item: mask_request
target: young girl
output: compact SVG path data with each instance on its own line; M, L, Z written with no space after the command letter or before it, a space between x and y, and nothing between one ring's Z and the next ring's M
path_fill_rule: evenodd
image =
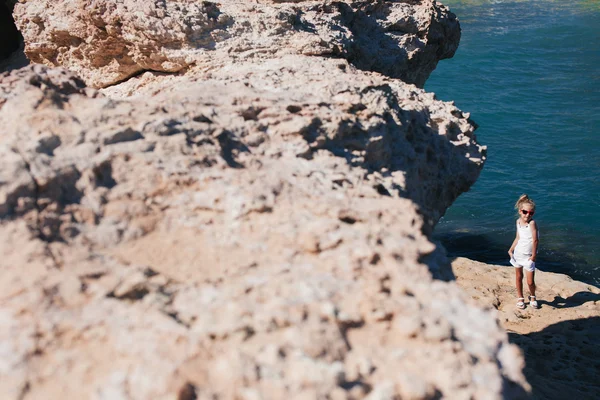
M523 295L523 269L525 269L527 277L527 282L530 294L529 299L529 304L534 308L538 308L535 293L536 286L534 281L536 256L537 252L539 235L537 225L533 219L535 208L535 202L524 193L516 203L514 208L518 210L519 216L516 222L516 237L511 246L508 252L511 258L510 262L515 267L516 275L516 286L518 297L516 307L522 309L526 308Z

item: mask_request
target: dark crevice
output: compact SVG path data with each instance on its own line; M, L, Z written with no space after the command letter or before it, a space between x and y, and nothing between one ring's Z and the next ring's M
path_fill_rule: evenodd
M99 187L111 188L115 186L116 182L113 177L112 170L112 165L110 160L105 160L105 161L96 166L92 169L94 176L96 180L96 186Z
M353 329L360 328L365 325L363 320L359 320L357 321L338 321L338 328L344 342L348 351L352 351L352 347L348 339L348 330Z
M354 381L344 381L339 384L339 386L343 389L347 391L350 391L356 388L361 388L363 393L366 394L370 393L372 390L372 386L360 380L356 380Z
M350 216L342 216L338 218L340 219L339 220L343 222L351 225L355 223L356 223L356 219Z
M149 69L142 69L131 74L104 87L102 88L107 88L109 87L118 85L127 81L134 78L138 77L143 74L147 72L149 72L163 76L170 75L177 75L181 72L186 70L188 68L182 68L182 70L171 72L160 71Z
M0 41L0 61L8 58L11 54L19 49L23 40L22 36L15 25L12 15L12 6L11 2L2 2L0 5L0 38L3 38Z
M383 196L386 196L391 197L391 195L389 191L382 185L384 184L378 184L373 187L376 189L377 193Z
M31 385L29 381L27 381L23 386L17 398L18 400L22 400L26 398L31 389Z
M178 394L177 399L178 400L196 400L198 397L197 393L197 389L195 385L189 382L188 382L181 388Z
M223 130L221 133L216 136L220 146L221 150L221 157L225 160L229 167L234 168L244 168L244 165L240 163L236 160L236 156L243 152L249 152L248 147L243 143L231 132L227 130Z
M179 318L178 313L176 312L169 312L163 311L165 314L166 315L171 318L177 323L180 325L184 326L184 327L189 329L190 328L190 324L185 322Z
M124 300L137 301L141 300L150 293L150 290L146 287L142 285L137 285L126 292L117 296L113 290L105 296L108 298L115 298L120 300Z

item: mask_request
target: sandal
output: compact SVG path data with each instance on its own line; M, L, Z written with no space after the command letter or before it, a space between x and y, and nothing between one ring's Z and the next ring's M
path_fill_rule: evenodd
M524 309L525 307L524 299L525 301L525 299L521 297L522 298L518 298L518 303L517 301L516 307L520 309Z
M537 309L538 307L538 302L536 300L536 296L531 296L530 294L529 299L529 303L532 307Z

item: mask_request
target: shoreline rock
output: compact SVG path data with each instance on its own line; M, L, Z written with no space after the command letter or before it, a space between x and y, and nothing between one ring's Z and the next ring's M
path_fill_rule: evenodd
M558 399L571 398L592 399L600 397L600 386L597 379L597 372L600 367L600 358L598 353L600 332L600 289L592 285L574 280L566 275L536 270L536 296L540 305L540 309L533 309L527 305L526 309L520 310L515 307L517 297L514 281L514 267L490 265L464 258L458 258L452 261L452 267L457 283L472 298L474 303L488 309L495 309L499 321L509 334L510 341L520 347L525 357L524 373L532 387L532 399ZM527 297L527 290L525 285L524 293Z

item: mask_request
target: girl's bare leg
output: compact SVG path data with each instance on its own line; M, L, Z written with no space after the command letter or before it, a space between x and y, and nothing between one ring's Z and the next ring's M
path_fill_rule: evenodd
M521 267L517 267L519 268L515 268L516 274L516 286L518 297L519 298L523 298L523 268Z
M526 271L527 281L528 286L529 290L531 296L536 296L535 292L536 288L535 282L534 279L535 274L535 270L533 271Z

